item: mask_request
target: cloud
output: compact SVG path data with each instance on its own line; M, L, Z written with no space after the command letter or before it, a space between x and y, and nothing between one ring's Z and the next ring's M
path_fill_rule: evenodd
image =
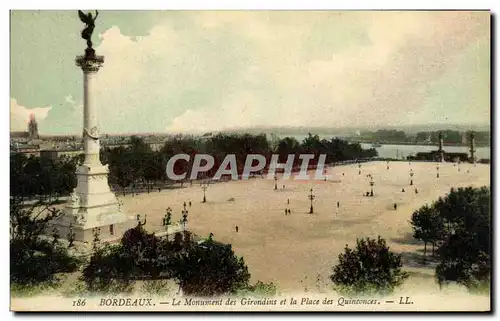
M65 97L65 102L69 104L75 104L75 100L74 102L72 95L69 95Z
M31 114L33 114L39 123L47 117L49 112L52 108L51 106L45 107L39 107L29 108L19 105L16 99L12 98L10 100L10 121L11 131L27 131L27 126L29 122Z

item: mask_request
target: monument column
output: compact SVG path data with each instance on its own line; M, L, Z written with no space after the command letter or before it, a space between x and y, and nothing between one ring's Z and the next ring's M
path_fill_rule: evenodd
M439 154L439 160L440 162L444 162L445 160L443 146L443 136L441 132L440 131L438 136L439 142L439 150L438 148Z
M84 113L83 134L85 159L83 165L96 166L102 165L99 158L100 145L99 140L99 132L93 96L93 87L97 73L104 62L104 56L96 56L93 49L87 47L85 56L78 56L76 60L77 65L82 69L84 80Z
M77 167L77 185L66 205L64 215L54 223L58 230L60 236L64 238L68 236L68 231L74 231L74 241L87 242L92 242L94 230L98 228L101 240L108 241L120 239L125 231L135 225L135 221L132 217L128 217L122 210L121 205L116 196L111 190L108 181L109 166L101 164L99 155L100 149L97 110L93 98L96 76L104 61L104 57L96 55L92 45L91 38L97 13L94 18L90 13L85 14L79 10L80 19L86 24L86 28L82 31L82 38L87 40L87 47L84 55L76 56L76 64L83 71L83 94L84 98L83 115L83 137L85 158L82 165Z
M470 135L470 161L473 165L474 164L476 163L475 152L475 136L474 132L471 132Z

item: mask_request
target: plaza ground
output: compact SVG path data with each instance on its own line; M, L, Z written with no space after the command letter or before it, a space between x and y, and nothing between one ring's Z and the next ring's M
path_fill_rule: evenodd
M123 209L131 215L139 214L147 216L146 228L150 231L163 231L161 223L167 207L173 208L173 221L179 221L184 202L188 203L188 229L204 238L213 232L215 240L231 244L236 254L243 256L254 281L274 282L281 293L327 290L331 285L330 276L332 266L338 262L338 256L347 244L351 247L355 244L356 238L381 236L386 239L392 251L403 254L404 269L412 273L404 286L405 291L428 289L439 291L434 279L434 264L421 265L423 245L413 239L409 221L413 212L425 204L429 204L448 193L451 187L480 186L490 186L490 166L484 165L441 163L439 167L440 178L436 178L436 163L416 162L390 162L388 171L386 162L371 162L362 164L360 176L357 164L328 168L328 180L278 180L278 190L274 191L274 180L257 178L248 180L211 184L206 191L207 202L202 204L203 192L199 184L186 185L182 188L152 192L148 194L118 196L123 202ZM310 202L308 197L311 187L315 196L313 203L315 214L309 214ZM370 189L368 174L373 177L374 197L363 196ZM409 186L411 169L413 173L414 186ZM291 214L285 216L285 208L290 208ZM397 202L397 211L392 207ZM240 231L235 231L237 225Z

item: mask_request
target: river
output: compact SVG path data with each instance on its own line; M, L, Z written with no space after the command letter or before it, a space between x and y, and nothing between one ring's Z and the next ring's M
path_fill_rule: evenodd
M428 145L401 145L385 144L380 147L374 148L378 151L378 156L384 158L405 158L410 155L414 155L419 152L427 152L438 149L438 146ZM476 147L476 159L491 159L490 147ZM444 146L443 148L445 152L456 152L469 154L469 147L463 146ZM296 138L300 142L308 136L306 135L302 135L277 135L281 138L288 136ZM372 148L372 144L361 143L362 148L367 149ZM331 139L332 135L317 135L322 139Z

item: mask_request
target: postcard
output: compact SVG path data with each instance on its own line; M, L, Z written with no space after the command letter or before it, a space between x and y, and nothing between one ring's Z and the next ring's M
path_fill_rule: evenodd
M491 116L490 89L491 15L490 11L174 11L117 11L101 10L11 11L10 172L10 287L12 311L166 311L281 311L295 312L491 311Z

